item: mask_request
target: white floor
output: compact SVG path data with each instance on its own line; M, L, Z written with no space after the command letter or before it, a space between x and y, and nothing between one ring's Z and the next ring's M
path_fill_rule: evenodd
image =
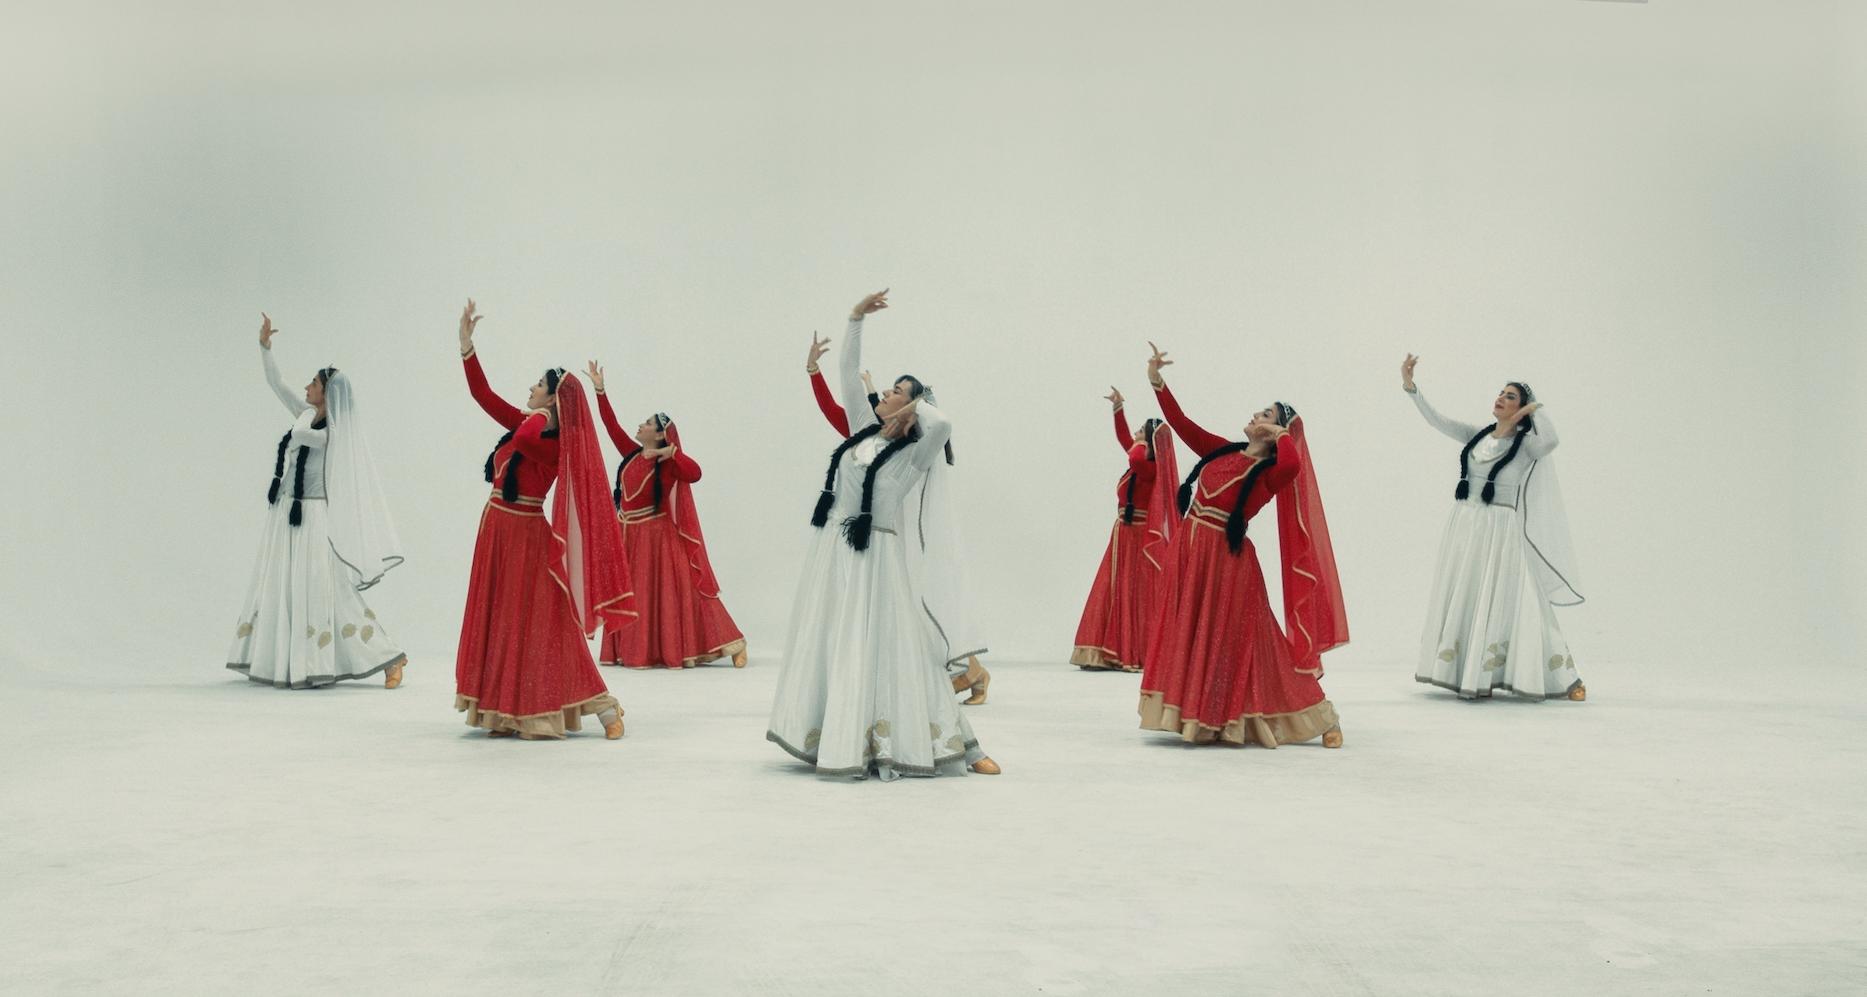
M1006 775L858 783L818 780L761 738L776 663L678 673L606 673L628 710L628 737L610 744L596 730L557 744L486 740L451 713L451 660L418 660L401 691L366 685L311 692L272 691L209 667L177 684L104 683L12 667L0 685L11 734L0 761L0 990L25 993L220 993L1037 994L1844 994L1867 987L1867 904L1862 682L1740 685L1679 668L1594 668L1589 704L1463 703L1412 684L1406 662L1334 668L1325 682L1344 718L1347 748L1193 749L1134 729L1134 676L999 663L991 703L969 715Z

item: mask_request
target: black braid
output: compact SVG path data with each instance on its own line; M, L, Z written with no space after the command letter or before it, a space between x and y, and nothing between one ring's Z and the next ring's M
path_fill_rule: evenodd
M616 469L614 486L612 494L613 503L620 512L621 507L624 470L643 451L639 448L623 458ZM653 471L653 508L656 512L660 511L663 495L663 462L657 461Z
M1499 474L1516 456L1527 433L1520 428L1514 435L1509 449L1503 457L1494 464L1481 491L1481 500L1488 505L1495 501L1495 482ZM1455 490L1455 499L1463 501L1469 497L1469 456L1477 443L1496 429L1495 423L1482 430L1469 440L1460 453L1460 480Z
M1205 466L1213 460L1229 454L1243 452L1250 444L1245 442L1227 444L1214 450L1196 463L1179 488L1177 495L1177 505L1181 516L1185 516L1190 507L1194 485Z
M293 495L293 500L289 512L289 522L292 527L300 526L302 519L302 500L304 492L304 479L310 451L309 447L299 446L297 454Z
M813 527L821 528L826 525L829 512L834 502L834 491L837 472L842 458L849 449L861 441L877 434L881 429L880 423L875 423L868 426L845 439L833 452L824 480L824 486L817 501L811 520Z
M864 479L860 505L860 515L844 523L842 527L845 538L853 550L862 551L868 549L872 528L872 517L871 508L875 478L878 472L898 451L918 441L918 435L900 437L881 450L867 469Z
M1252 464L1241 481L1239 494L1226 522L1226 535L1229 549L1235 555L1242 553L1247 525L1245 509L1249 494L1260 474L1276 462L1276 448L1274 443L1269 453ZM1244 452L1251 444L1241 442L1227 444L1214 450L1199 461L1181 485L1177 498L1181 516L1185 515L1190 507L1194 485L1206 465L1217 458L1231 454Z
M507 501L513 501L518 497L515 473L516 467L522 455L515 451L507 467L507 473L502 486L502 497ZM486 459L484 470L485 480L489 483L494 483L495 461L498 451L512 440L516 430L511 430L502 436Z
M278 444L274 472L268 492L268 504L276 504L284 472L285 456L293 433L288 430L281 438Z

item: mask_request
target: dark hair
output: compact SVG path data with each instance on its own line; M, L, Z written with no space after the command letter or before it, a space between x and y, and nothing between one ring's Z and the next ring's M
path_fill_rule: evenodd
M292 431L288 430L281 438L277 446L275 461L275 466L268 493L268 504L277 504L284 471L285 456L292 437Z
M1135 511L1135 495L1138 477L1130 473L1124 499L1124 506L1121 519L1124 524L1132 524ZM1153 437L1156 430L1161 423L1161 419L1151 418L1144 421L1143 432L1144 443L1146 447L1146 459L1151 462L1155 460L1156 455L1154 450Z
M547 369L543 377L548 393L556 395L562 376L566 373L563 367Z
M882 449L865 473L861 495L859 515L845 522L842 526L844 537L852 549L860 552L868 549L872 528L872 516L871 507L875 478L880 469L903 448L917 442L916 437L902 436Z
M829 512L834 502L834 491L836 478L841 459L847 451L861 441L879 433L881 429L880 423L873 423L848 437L836 447L831 456L824 480L824 486L820 493L811 518L812 527L821 528L826 525Z
M302 501L304 494L304 481L307 464L311 448L300 446L297 452L292 503L290 507L288 520L291 526L296 527L300 525L302 520Z
M904 381L910 384L909 395L910 399L918 399L932 390L916 377L910 374L902 374L894 380L894 384L898 385ZM954 454L950 436L943 448L946 463L950 466L955 463ZM920 438L919 428L915 427L910 434L909 438L915 440Z
M327 385L330 378L339 370L334 366L328 366L317 371L316 376L321 385Z
M629 463L642 453L642 449L638 447L619 462L615 474L615 480L612 495L613 503L619 511L621 507L623 475L624 470ZM663 497L663 462L657 461L653 470L653 510L659 512ZM652 418L658 431L664 431L673 420L663 413L656 413Z
M1481 493L1481 501L1489 506L1494 500L1496 491L1495 482L1502 470L1515 458L1527 433L1534 427L1532 418L1527 417L1518 423L1510 447L1504 456L1494 464L1488 475ZM1462 501L1469 497L1469 457L1478 442L1497 429L1497 423L1493 422L1468 440L1460 453L1460 479L1455 489L1455 499ZM1520 396L1520 405L1527 404L1534 398L1527 384L1512 381L1506 385L1516 388Z
M1247 524L1245 509L1249 493L1260 475L1269 467L1275 464L1277 457L1275 444L1265 457L1254 462L1239 485L1240 490L1227 520L1225 529L1229 550L1235 555L1242 553ZM1184 516L1190 507L1194 484L1207 464L1218 458L1231 454L1243 452L1251 444L1243 442L1233 442L1215 449L1200 460L1193 468L1181 486L1177 496L1180 513Z
M517 471L523 457L522 453L515 451L506 466L506 472L501 485L501 497L511 503L519 498ZM485 460L484 471L485 481L491 484L494 480L495 459L498 451L513 439L516 428L505 433L497 442ZM564 371L563 367L546 369L543 379L549 393L555 394ZM557 436L557 430L548 430L540 434L547 439Z

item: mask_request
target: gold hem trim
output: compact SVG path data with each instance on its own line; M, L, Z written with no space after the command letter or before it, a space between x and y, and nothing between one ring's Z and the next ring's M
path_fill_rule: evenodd
M455 705L456 712L467 712L467 725L489 730L514 732L523 737L560 739L569 731L581 731L581 716L599 714L613 709L619 718L625 713L612 694L606 692L590 699L567 705L558 710L526 716L517 716L497 711L484 711L478 708L478 699L457 693Z
M1141 665L1137 662L1123 662L1112 649L1094 646L1076 645L1070 657L1069 663L1083 668L1131 671L1140 671Z
M604 661L600 663L605 666L645 670L657 668L672 669L688 668L736 655L747 649L747 642L743 637L696 656L683 659L680 665L666 664L653 664L633 665L617 660Z
M1179 734L1185 742L1197 744L1222 743L1238 745L1254 742L1268 748L1313 740L1339 725L1339 718L1332 704L1326 699L1312 706L1293 713L1281 714L1246 713L1232 719L1220 728L1182 717L1180 706L1165 703L1163 692L1143 690L1138 708L1141 729L1166 731Z

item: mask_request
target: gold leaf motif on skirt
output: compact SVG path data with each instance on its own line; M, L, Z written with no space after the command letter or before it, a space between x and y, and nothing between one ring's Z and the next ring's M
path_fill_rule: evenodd
M326 631L318 636L318 647L321 649L327 646L331 643L333 636L330 631Z
M316 636L316 631L315 627L308 625L306 628L305 637L310 638Z
M821 740L821 729L811 729L804 738L804 746L806 750L814 750L819 744Z
M243 638L249 636L253 633L254 627L252 622L243 622L237 628L236 635Z
M355 635L357 631L356 625L352 624L345 624L341 629L341 636L347 639Z
M876 722L871 729L871 733L877 737L885 738L890 736L892 729L891 724L888 720L884 719Z
M368 643L374 634L375 628L369 625L365 625L361 631L361 638L363 642Z
M1574 670L1575 664L1572 655L1565 657L1565 667L1571 670Z
M373 610L366 608L364 613L365 617L372 620L376 620L376 614L374 614Z
M1438 660L1449 663L1456 659L1456 651L1453 649L1445 649L1438 653Z
M956 734L947 739L946 745L949 750L957 752L963 751L965 746L963 736Z
M1547 665L1548 670L1554 671L1561 670L1564 666L1564 656L1559 654L1551 657Z
M938 742L941 738L942 731L938 723L934 723L930 722L930 736L931 740Z

